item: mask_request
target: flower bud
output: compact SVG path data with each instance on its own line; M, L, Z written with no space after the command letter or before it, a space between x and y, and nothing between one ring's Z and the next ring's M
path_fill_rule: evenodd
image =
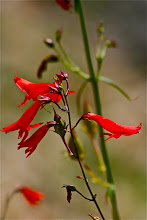
M70 204L72 193L70 192L74 191L77 191L75 186L71 185L63 185L62 189L63 188L66 187L67 193L67 200Z
M70 0L56 0L56 2L61 8L65 10L69 10L70 6L71 8Z
M106 42L106 46L110 48L116 48L117 45L116 41L112 40L112 41L107 40Z
M68 73L69 72L65 73L61 71L61 74L56 74L56 75L59 79L60 80L67 80L68 78Z
M48 47L53 48L54 48L54 41L53 43L52 39L48 38L44 39L43 41Z
M42 60L37 72L38 79L39 78L43 77L42 76L42 74L47 68L47 64L50 63L58 62L58 56L56 55L50 54L52 55L50 55L46 57Z
M74 130L73 129L73 133L74 141L78 151L79 159L82 160L85 158L85 153L86 155L83 145L78 137L78 136ZM70 148L74 155L72 156L69 155L71 159L76 160L77 160L77 155L73 141L72 137L70 137L69 142L68 144Z
M89 214L90 217L94 220L100 220L100 218L99 217L92 214Z
M54 126L55 132L61 136L63 139L66 133L66 123L55 111L54 109L54 121L58 122L57 123L57 124L58 125Z
M104 20L100 20L99 23L99 25L97 27L97 31L100 35L101 34L104 32L103 21Z
M56 33L56 41L59 42L60 42L62 35L62 30L57 30Z

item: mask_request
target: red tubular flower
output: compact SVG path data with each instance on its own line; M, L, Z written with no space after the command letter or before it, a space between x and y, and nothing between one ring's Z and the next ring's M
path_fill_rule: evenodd
M30 125L30 124L34 118L38 111L42 103L41 101L37 101L27 109L24 113L19 120L12 124L2 129L1 130L1 131L6 133L9 132L17 130L19 130L19 134L18 138L20 139L22 136L25 131L25 138L26 138L28 134L28 130L29 130L34 127L40 126L43 123L39 123L34 125Z
M56 2L59 6L65 10L67 10L71 7L70 0L56 0Z
M142 123L141 123L137 126L129 126L117 124L117 123L111 120L99 115L91 113L85 113L81 118L85 120L93 120L99 124L102 127L112 133L103 133L99 136L106 135L110 136L104 141L106 141L112 137L116 138L119 138L121 136L128 136L139 133L140 128L141 130Z
M17 149L24 148L28 148L25 150L25 154L29 153L28 154L26 157L26 158L32 154L35 150L40 141L41 141L48 131L50 127L54 124L56 123L54 122L51 124L47 123L41 127L31 136L27 139L23 141L22 141L17 145L19 145Z
M53 83L33 83L26 80L18 77L16 76L14 79L14 80L16 84L22 91L27 93L27 96L26 94L24 101L17 107L19 107L25 104L25 102L31 99L31 98L35 101L39 99L37 98L39 95L43 95L47 93L48 93L52 94L51 95L52 100L54 100L54 96L55 94L55 99L57 99L57 94L50 93L51 92L53 91L47 86L50 86L54 88L55 88L55 82L57 83L56 81Z
M35 191L32 189L26 186L20 185L16 188L16 192L18 192L22 193L22 194L27 201L30 205L38 205L38 202L43 199L44 199L44 194L40 192L36 191Z

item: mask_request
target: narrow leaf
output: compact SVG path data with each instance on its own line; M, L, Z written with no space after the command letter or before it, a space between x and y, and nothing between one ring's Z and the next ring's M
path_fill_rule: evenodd
M120 93L126 97L126 100L127 98L130 102L131 100L131 99L120 87L115 84L115 82L107 77L103 76L99 76L98 80L99 80L108 84L117 89Z

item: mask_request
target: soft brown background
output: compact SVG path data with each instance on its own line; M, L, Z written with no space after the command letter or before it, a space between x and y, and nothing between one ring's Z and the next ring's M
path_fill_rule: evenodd
M102 69L102 74L109 77L128 93L134 101L130 102L125 99L120 93L110 86L100 83L100 91L103 113L103 115L121 124L132 125L137 126L141 121L143 124L140 135L135 135L128 137L122 137L118 139L112 139L107 142L107 146L115 181L120 214L123 219L141 220L146 219L146 190L145 167L146 156L145 141L145 109L146 105L145 94L146 85L145 70L145 1L82 1L93 62L96 68L95 54L96 34L96 29L99 19L103 19L105 23L106 34L109 39L116 40L118 45L117 49L110 49L104 62ZM68 71L60 64L51 64L41 80L37 79L36 72L41 60L52 51L42 43L42 38L49 37L54 39L54 34L57 29L62 28L64 29L62 42L68 54L84 71L88 71L85 59L84 50L78 16L71 12L66 12L58 7L54 1L1 1L1 40L2 54L1 59L2 63L1 70L1 127L4 127L16 121L30 105L31 101L21 108L16 108L24 98L24 94L15 84L13 80L16 75L33 82L53 82L52 76L61 71L59 70ZM65 189L61 188L63 184L73 184L86 195L89 197L88 192L83 182L75 178L76 175L81 175L80 169L76 163L70 160L63 155L65 148L60 138L52 132L49 132L39 145L35 152L29 158L25 158L24 149L17 151L17 132L13 132L6 135L2 132L1 137L1 203L3 211L6 195L19 183L24 184L45 193L45 199L38 207L30 207L24 200L21 195L16 195L10 204L7 217L9 219L88 219L88 213L98 214L93 203L89 203L78 195L73 193L71 204L67 203ZM101 186L90 183L94 193L97 193L97 200L106 218L111 220L111 204L106 205L105 196L105 190ZM77 131L80 134L87 152L86 159L87 163L92 167L96 167L96 159L87 137L78 127ZM82 79L69 71L70 89L77 91L80 87ZM44 111L38 113L33 123L47 121L53 119L53 115ZM76 94L72 94L69 98L69 102L72 110L72 118L74 124L78 118L75 102ZM93 105L93 95L89 86L84 91L83 98L87 96ZM52 109L48 107L48 110L52 111ZM66 114L62 114L64 118Z

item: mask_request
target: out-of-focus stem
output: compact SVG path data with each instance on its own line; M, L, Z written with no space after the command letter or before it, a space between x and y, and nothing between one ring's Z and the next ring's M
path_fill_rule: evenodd
M14 190L11 194L7 196L5 205L3 214L1 218L1 220L4 220L6 217L7 212L10 201L11 200L13 196L16 191Z

